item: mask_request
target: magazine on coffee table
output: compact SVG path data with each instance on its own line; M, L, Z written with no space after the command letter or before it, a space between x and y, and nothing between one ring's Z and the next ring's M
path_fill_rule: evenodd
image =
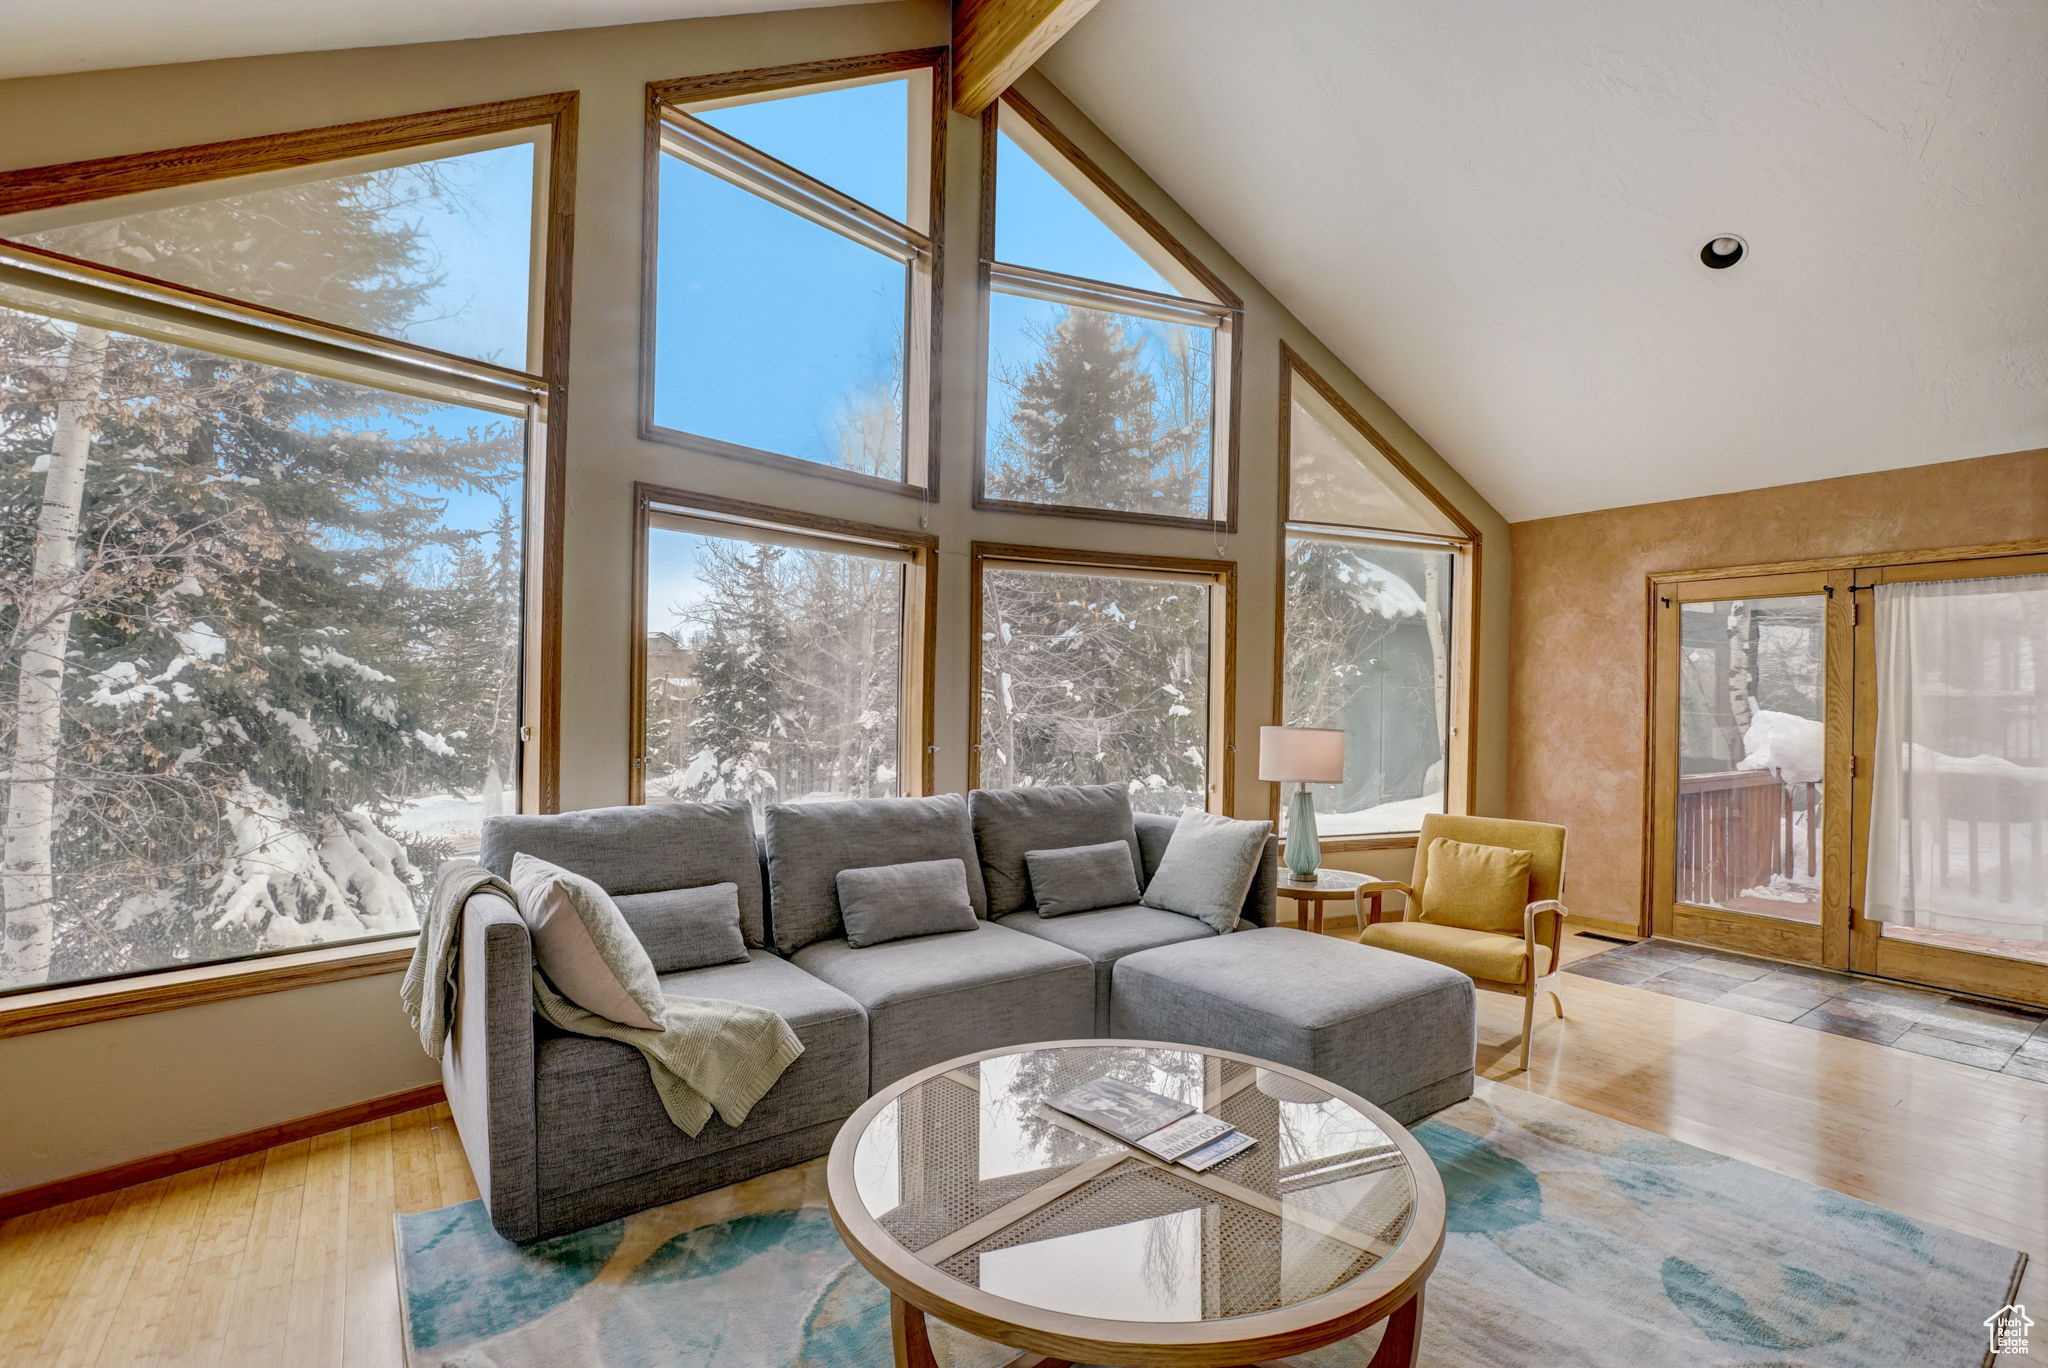
M1185 1156L1222 1144L1234 1136L1243 1142L1232 1149L1218 1152L1209 1162L1217 1162L1253 1143L1226 1122L1183 1103L1106 1076L1075 1088L1048 1101L1049 1106L1103 1130L1168 1162L1186 1162Z
M1076 1087L1049 1101L1051 1106L1131 1143L1195 1112L1195 1107L1105 1076Z
M1194 1171L1201 1172L1253 1146L1256 1142L1255 1138L1234 1130L1229 1133L1179 1157L1177 1162Z

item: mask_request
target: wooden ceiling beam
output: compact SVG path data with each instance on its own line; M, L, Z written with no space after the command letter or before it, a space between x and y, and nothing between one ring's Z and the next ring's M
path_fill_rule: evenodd
M953 11L953 95L955 111L967 116L979 116L1060 38L1094 7L1098 0L955 0Z

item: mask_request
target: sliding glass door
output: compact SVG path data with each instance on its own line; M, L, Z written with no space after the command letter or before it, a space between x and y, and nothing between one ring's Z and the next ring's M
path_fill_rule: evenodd
M1844 849L1851 688L1848 676L1849 578L1839 571L1689 580L1658 587L1653 728L1653 927L1658 935L1811 963L1847 963L1847 871L1829 856Z
M1943 559L1726 577L1672 576L1655 582L1651 740L1650 922L1655 935L1982 995L2048 1005L2048 553Z
M1875 567L1857 572L1854 865L1856 900L1853 966L1862 972L2010 999L2048 1004L2048 556Z

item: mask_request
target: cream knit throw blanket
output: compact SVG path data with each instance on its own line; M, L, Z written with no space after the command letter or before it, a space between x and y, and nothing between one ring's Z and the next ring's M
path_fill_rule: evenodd
M714 1112L729 1125L737 1127L805 1047L782 1017L769 1009L730 1001L667 995L659 1031L627 1027L587 1011L558 994L536 965L533 976L533 1008L540 1017L561 1030L625 1043L641 1051L665 1111L678 1127L694 1138ZM517 905L512 889L472 861L452 861L441 870L413 958L402 985L402 999L428 1053L438 1060L443 1053L458 980L459 921L462 905L473 892L497 892Z

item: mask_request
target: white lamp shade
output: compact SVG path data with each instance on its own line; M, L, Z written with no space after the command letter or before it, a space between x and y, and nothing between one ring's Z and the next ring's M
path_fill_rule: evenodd
M1344 778L1344 731L1333 729L1266 726L1260 728L1259 778L1263 781L1326 783L1341 783Z

